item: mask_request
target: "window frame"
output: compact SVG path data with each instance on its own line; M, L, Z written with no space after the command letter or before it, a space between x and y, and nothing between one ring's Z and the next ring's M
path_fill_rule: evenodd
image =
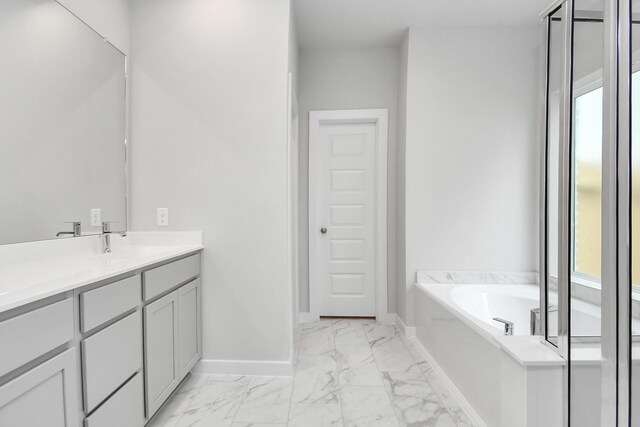
M571 274L572 278L571 283L572 286L578 285L593 289L598 291L602 290L601 278L580 272L575 269L575 239L576 235L575 230L575 214L576 210L574 197L576 193L576 180L574 175L572 182L572 221L571 262ZM572 101L573 115L575 118L575 113L576 99L593 91L602 88L604 80L602 70L598 70L574 82L573 87ZM632 299L636 301L640 301L640 283L636 284L632 282L631 285ZM640 53L638 59L632 66L631 75L640 72ZM575 174L575 163L571 173ZM575 131L571 133L575 136ZM575 162L575 157L571 161Z
M601 290L601 277L595 276L576 270L576 237L577 235L575 227L576 221L576 204L575 197L577 193L576 167L575 160L576 151L572 150L573 159L571 159L572 165L571 171L572 175L571 204L572 226L571 241L571 276L578 280L572 280L572 284L578 284ZM601 88L602 90L604 81L602 70L598 70L590 74L573 83L572 106L572 117L575 119L576 115L576 100L581 97ZM572 131L572 137L575 138L576 132L574 127ZM575 121L574 119L572 125L575 126ZM575 139L571 143L575 145Z

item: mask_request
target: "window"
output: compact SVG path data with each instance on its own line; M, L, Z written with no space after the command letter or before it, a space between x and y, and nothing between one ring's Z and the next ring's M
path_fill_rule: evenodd
M601 211L602 189L602 103L603 91L600 87L574 97L573 160L573 246L573 275L600 283L601 271ZM640 150L632 149L632 183L631 212L632 224L640 224ZM640 250L632 251L632 283L636 286L640 286ZM632 142L640 141L640 108L632 108ZM632 76L632 106L640 105L640 72L634 72ZM632 247L640 248L640 227L632 227Z
M602 189L602 114L603 90L601 87L574 98L573 161L573 244L573 274L600 282L601 272L601 211Z

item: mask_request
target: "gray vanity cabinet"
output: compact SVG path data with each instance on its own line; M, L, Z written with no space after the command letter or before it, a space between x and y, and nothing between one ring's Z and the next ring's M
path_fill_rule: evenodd
M178 325L179 329L178 338L179 343L178 347L179 355L178 359L180 379L183 379L192 369L201 357L201 290L200 279L196 279L178 290L178 312L179 318Z
M179 383L177 336L178 336L178 292L173 292L148 305L144 309L145 370L146 392L146 409L148 419L152 416Z
M67 298L60 301L51 303L0 322L0 343L3 347L0 353L0 377L39 357L48 352L69 342L74 338L73 303L71 298Z
M144 394L142 377L142 373L138 373L115 393L115 394L88 417L85 420L85 427L141 427L144 423L143 393Z
M85 409L87 413L91 412L138 371L142 371L142 321L141 314L138 310L123 319L93 335L81 342L83 365L83 386Z
M144 296L149 299L155 298L160 294L167 293L158 299L147 304L144 309L145 373L146 397L146 416L150 419L201 357L201 301L200 266L199 253L148 271L144 273Z
M79 426L78 410L77 406L78 394L76 374L77 370L76 360L74 349L68 349L62 353L24 373L0 387L0 426L23 427L43 426L52 427L75 427Z
M145 348L146 411L148 419L152 416L189 372L201 357L201 287L199 279L195 279L163 297L144 307Z
M164 403L201 357L201 304L200 253L165 261L158 267L134 270L120 276L87 285L22 306L0 314L0 427L81 427L142 427Z

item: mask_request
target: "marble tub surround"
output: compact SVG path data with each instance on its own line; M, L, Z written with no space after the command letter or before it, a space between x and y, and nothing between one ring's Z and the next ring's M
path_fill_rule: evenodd
M332 319L303 325L296 330L294 341L294 359L295 369L293 377L210 376L190 376L178 390L174 398L161 409L152 423L153 427L201 426L286 426L290 427L361 426L408 426L467 427L473 425L410 338L405 338L394 326L377 324L371 319ZM239 388L244 389L241 394L236 393Z
M112 253L102 254L101 235L0 246L0 313L25 304L113 277L203 249L201 232L129 232L126 237L115 234L111 236Z
M538 284L538 272L505 272L489 271L485 272L467 271L417 271L417 282L425 284L435 283L450 284Z

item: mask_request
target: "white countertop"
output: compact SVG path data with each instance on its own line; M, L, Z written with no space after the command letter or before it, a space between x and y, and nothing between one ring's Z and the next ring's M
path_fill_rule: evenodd
M124 237L114 234L111 238L112 253L102 255L100 236L62 239L13 245L6 245L0 248L0 313L20 306L93 283L114 277L161 262L202 250L202 236L200 232L133 232Z

